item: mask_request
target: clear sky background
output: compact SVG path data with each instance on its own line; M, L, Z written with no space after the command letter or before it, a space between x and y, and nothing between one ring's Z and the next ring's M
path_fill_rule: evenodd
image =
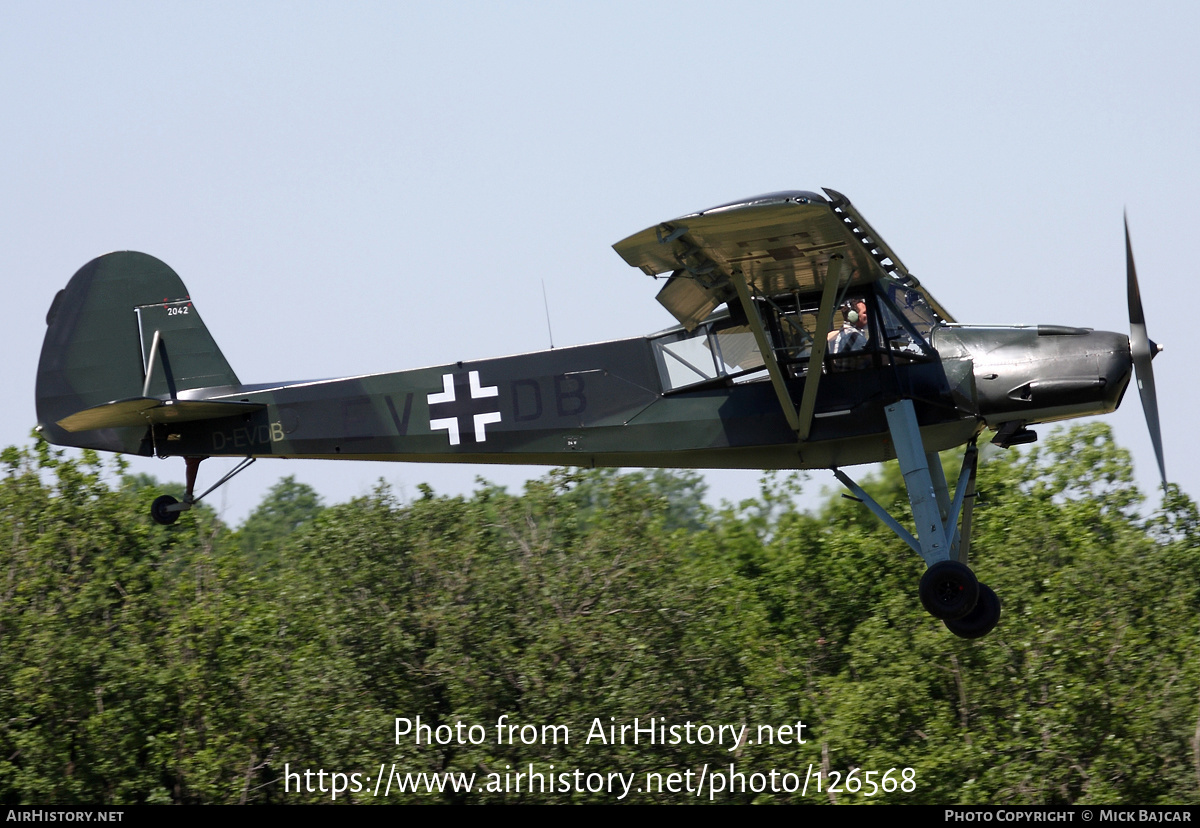
M4 256L2 444L26 444L34 423L34 380L48 304L81 265L106 251L135 248L162 258L181 275L213 335L243 382L307 379L396 370L547 348L543 279L557 346L649 333L673 322L654 300L657 284L621 261L609 245L655 222L756 193L827 186L845 193L940 302L962 322L1067 324L1127 332L1121 215L1127 207L1151 337L1168 349L1155 361L1169 475L1195 498L1200 492L1192 423L1200 414L1195 335L1200 117L1200 5L1184 3L667 3L11 2L0 4L0 239ZM477 474L513 487L541 469L266 460L212 496L228 521L239 522L278 478L291 473L334 503L369 491L381 476L408 497L426 480L439 492L469 492ZM1109 421L1136 459L1140 484L1149 492L1158 476L1134 389ZM711 472L713 496L739 500L758 491L754 472ZM133 470L181 482L183 462L134 458ZM202 487L234 464L212 459L201 470Z

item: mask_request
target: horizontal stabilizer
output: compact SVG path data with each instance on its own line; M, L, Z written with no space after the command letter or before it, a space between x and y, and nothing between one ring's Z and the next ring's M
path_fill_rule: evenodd
M215 419L251 413L266 408L266 404L233 401L179 400L165 400L148 397L137 397L105 403L77 412L57 421L58 425L69 433L99 429L126 427L143 427L154 424Z

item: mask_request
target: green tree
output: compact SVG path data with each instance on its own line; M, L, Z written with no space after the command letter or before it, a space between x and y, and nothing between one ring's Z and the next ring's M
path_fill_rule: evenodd
M315 519L324 508L320 497L314 489L306 484L297 482L290 474L273 485L262 501L246 519L236 534L236 543L257 567L275 565L280 548L289 536L299 528Z
M395 767L402 772L516 773L516 769L684 773L736 765L741 772L818 769L826 774L912 768L917 789L869 799L849 792L723 793L716 801L1004 803L1196 802L1200 624L1199 517L1193 501L1172 488L1158 513L1143 517L1128 458L1100 425L1052 433L1030 452L1006 452L981 465L972 566L1005 602L1000 627L980 641L962 641L921 611L915 594L922 562L860 505L835 497L815 516L794 505L800 477L768 477L761 497L739 508L706 509L694 475L556 470L516 494L483 484L470 497L423 496L402 504L384 486L368 497L326 508L300 483L282 480L236 535L205 509L193 510L169 527L153 525L146 513L159 488L85 452L74 460L44 445L3 451L0 499L0 801L81 803L330 801L332 792L298 792L283 770ZM586 743L593 722L620 724L656 722L750 725L806 722L806 740L731 745ZM419 717L426 725L487 725L483 744L395 742L392 720ZM488 792L391 795L386 801L613 801L609 795L560 791L534 795ZM497 741L494 726L502 715L510 725L567 726L571 740ZM898 473L888 466L866 488L902 516L907 503ZM682 801L682 796L641 793L632 801ZM358 790L338 801L382 801Z

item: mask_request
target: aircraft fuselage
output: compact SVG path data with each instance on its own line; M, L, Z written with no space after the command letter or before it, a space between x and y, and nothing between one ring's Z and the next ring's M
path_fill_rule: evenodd
M808 442L800 443L782 414L769 382L722 379L690 389L663 393L649 338L643 337L407 371L327 380L183 392L181 399L223 399L266 404L262 410L223 419L157 425L153 441L160 455L265 456L301 458L708 468L829 468L894 458L882 406L902 394L915 400L923 436L932 451L960 445L984 427L1018 419L1029 423L1109 411L1117 406L1131 372L1127 340L1123 335L1044 327L1040 328L945 328L935 333L935 343L945 352L939 361L826 373ZM798 402L806 379L788 379L789 392Z

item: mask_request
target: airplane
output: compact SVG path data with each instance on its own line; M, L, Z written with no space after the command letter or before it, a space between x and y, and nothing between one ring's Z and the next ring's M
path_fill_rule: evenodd
M959 324L912 274L845 196L828 189L772 193L725 204L654 225L613 245L623 261L664 282L657 298L679 324L647 336L397 372L298 382L243 384L218 349L183 282L165 263L140 252L116 252L95 259L79 270L50 306L35 388L39 431L52 444L186 460L186 496L158 496L150 514L165 526L260 457L625 467L827 469L925 561L920 603L954 634L970 640L988 634L1000 620L1001 600L973 574L968 558L980 436L990 428L1003 449L1037 439L1029 425L1115 411L1135 370L1163 484L1166 478L1151 359L1162 349L1148 338L1126 221L1125 231L1130 335L1059 325L973 327ZM848 466L898 459L916 527L910 532L844 472ZM193 492L200 462L214 456L242 458L236 467L198 497ZM956 484L949 488L938 452L966 446Z

